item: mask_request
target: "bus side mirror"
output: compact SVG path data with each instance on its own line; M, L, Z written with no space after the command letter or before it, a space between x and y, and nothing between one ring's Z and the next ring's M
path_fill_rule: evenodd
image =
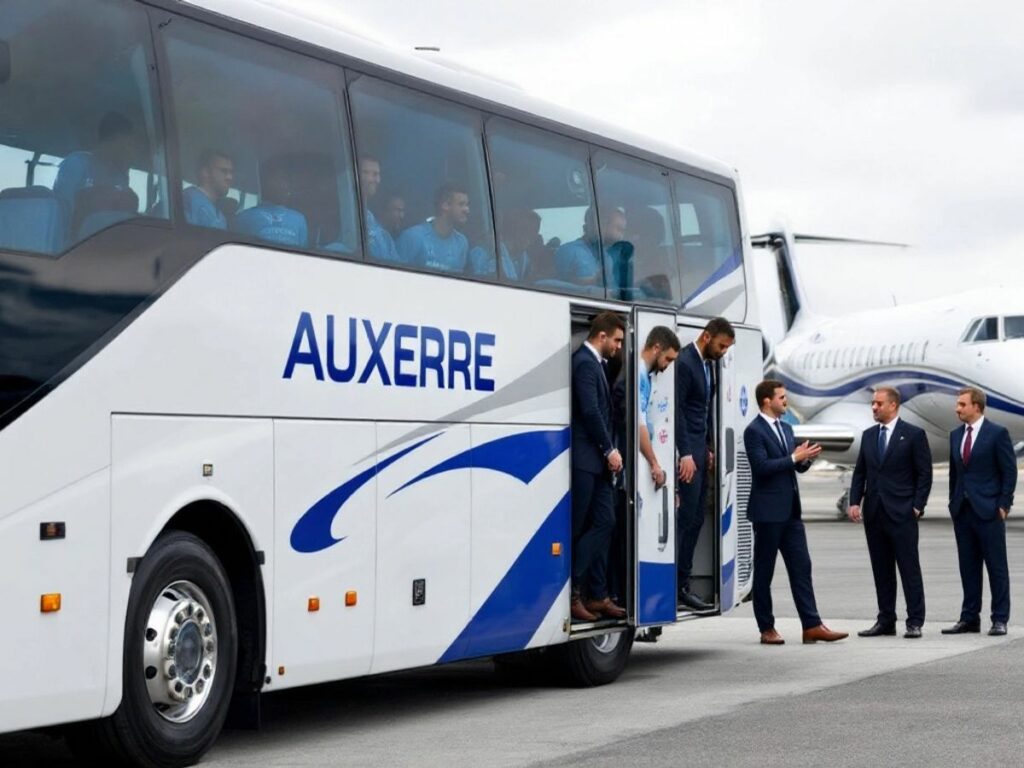
M10 44L6 41L0 39L0 84L6 83L10 79L11 69Z

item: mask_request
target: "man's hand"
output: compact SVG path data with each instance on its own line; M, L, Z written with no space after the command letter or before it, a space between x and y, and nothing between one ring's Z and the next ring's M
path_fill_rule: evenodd
M803 463L814 459L821 453L822 447L818 444L811 445L808 440L796 448L793 455L796 463Z
M914 507L913 512L916 518L920 518L923 514L923 511L915 508Z
M684 483L691 483L696 473L696 465L692 456L685 456L680 459L679 466L679 479Z
M659 465L655 465L651 470L651 474L656 490L665 485L667 478L665 471Z
M614 473L618 473L622 469L623 463L621 455L617 449L613 449L607 456L607 465L609 470Z
M850 505L848 508L848 516L851 521L858 523L862 522L862 517L861 512L860 505Z
M714 464L715 454L711 449L707 449L707 466L709 471L714 471Z
M998 510L1002 520L1006 520L1008 516L1008 510L1001 508Z

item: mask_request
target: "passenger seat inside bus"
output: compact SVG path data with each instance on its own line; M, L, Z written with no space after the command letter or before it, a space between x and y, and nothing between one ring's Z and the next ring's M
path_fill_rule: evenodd
M66 226L64 210L60 202L51 190L42 186L16 187L0 190L0 249L19 250L51 254L59 253L63 249Z

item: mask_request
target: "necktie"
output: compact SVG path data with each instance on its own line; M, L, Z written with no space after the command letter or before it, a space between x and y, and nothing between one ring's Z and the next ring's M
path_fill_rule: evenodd
M883 425L879 428L878 439L878 453L880 458L884 457L887 445L886 436L887 427Z
M710 401L711 395L711 365L710 361L704 361L704 372L706 384L706 399Z
M788 451L788 447L786 439L782 430L780 421L776 420L775 425L778 435L781 444L784 450Z
M963 447L962 457L965 465L969 462L972 448L972 434L973 426L968 425L966 429L966 438Z

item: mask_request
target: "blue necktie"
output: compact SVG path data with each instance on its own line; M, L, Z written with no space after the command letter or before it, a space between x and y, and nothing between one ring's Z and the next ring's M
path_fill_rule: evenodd
M788 451L788 447L787 442L785 436L781 427L781 422L776 419L775 426L782 446L785 451Z
M711 395L711 365L710 361L705 361L703 365L706 384L706 400L710 401Z
M886 449L886 433L887 427L883 425L880 427L878 435L878 453L880 458L884 457Z

